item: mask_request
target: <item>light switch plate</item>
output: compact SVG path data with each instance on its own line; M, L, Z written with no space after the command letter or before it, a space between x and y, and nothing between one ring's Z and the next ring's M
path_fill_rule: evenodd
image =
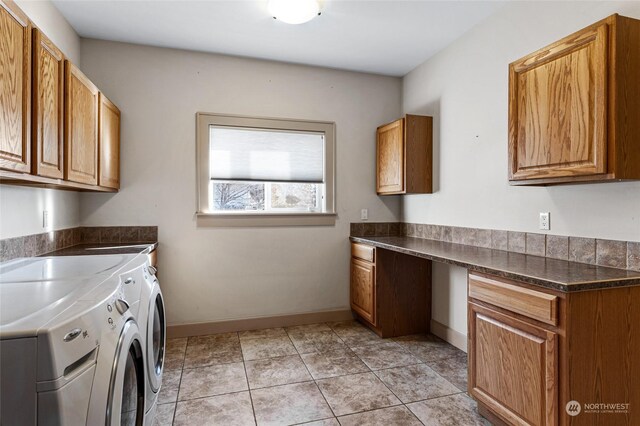
M540 212L539 217L539 229L542 230L550 230L550 212Z
M45 229L49 227L49 219L48 212L47 210L43 210L42 219L42 225Z
M361 220L368 220L368 209L361 209Z

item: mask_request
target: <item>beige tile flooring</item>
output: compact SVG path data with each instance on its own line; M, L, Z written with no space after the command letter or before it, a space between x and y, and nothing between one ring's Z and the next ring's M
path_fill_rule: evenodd
M477 413L476 406L466 393L466 353L431 335L406 336L394 339L382 339L355 321L349 321L175 339L167 341L165 370L155 425L297 425L425 425L429 426L460 425L488 425Z

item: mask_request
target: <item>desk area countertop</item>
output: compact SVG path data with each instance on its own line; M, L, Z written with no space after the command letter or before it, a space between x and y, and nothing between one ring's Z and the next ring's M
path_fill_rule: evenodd
M569 292L640 285L640 272L634 271L554 259L499 250L413 237L352 237L351 241L393 251L466 268L473 271L484 273L564 292Z

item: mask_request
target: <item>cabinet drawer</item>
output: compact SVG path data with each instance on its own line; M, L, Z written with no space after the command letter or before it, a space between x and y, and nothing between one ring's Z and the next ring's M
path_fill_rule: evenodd
M351 256L357 258L371 262L375 262L375 249L373 246L363 245L365 244L352 243L351 248Z
M558 320L557 315L558 297L553 295L533 290L504 282L473 274L469 274L469 297L525 316L551 325L557 325Z

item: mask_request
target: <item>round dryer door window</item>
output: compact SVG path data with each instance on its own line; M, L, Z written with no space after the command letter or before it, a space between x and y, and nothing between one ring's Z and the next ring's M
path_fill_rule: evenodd
M136 354L136 349L132 346L129 351L125 365L124 378L121 402L122 400L120 419L120 424L124 426L134 426L138 424L138 419L140 416L140 411L145 409L139 405L145 403L141 398L141 388L145 383L139 379L142 377Z
M118 343L114 365L111 375L106 423L108 426L129 425L134 426L143 425L145 410L145 391L144 360L140 333L135 320L131 319L124 324Z
M165 335L165 328L164 307L161 294L159 292L155 299L155 306L153 320L153 358L155 374L160 375L162 371L164 359Z
M150 298L147 335L147 359L148 377L151 391L155 393L159 391L162 383L162 376L165 353L166 324L164 304L162 294L158 285L155 285Z

